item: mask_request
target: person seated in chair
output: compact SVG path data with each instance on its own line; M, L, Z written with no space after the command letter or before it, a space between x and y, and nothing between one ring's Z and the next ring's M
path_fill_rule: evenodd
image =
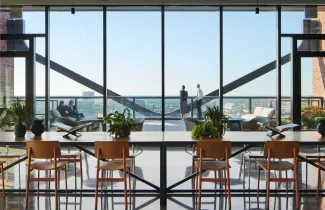
M64 105L64 101L62 99L59 103L59 107L58 105L57 109L61 115L63 117L67 117L69 116L69 112L68 107L67 105Z
M80 118L84 118L86 117L82 114L84 113L79 113L74 104L74 101L72 100L70 100L68 106L69 116L72 117L79 119Z

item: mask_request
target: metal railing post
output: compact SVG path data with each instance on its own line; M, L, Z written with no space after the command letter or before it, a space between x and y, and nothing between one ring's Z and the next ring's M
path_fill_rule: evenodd
M252 113L252 98L248 98L249 114L250 113Z
M132 101L133 101L132 107L133 109L132 108L133 112L133 118L135 118L135 98L134 96Z
M191 116L193 119L193 98L191 98Z
M79 110L78 105L77 99L79 98L74 98L76 109Z

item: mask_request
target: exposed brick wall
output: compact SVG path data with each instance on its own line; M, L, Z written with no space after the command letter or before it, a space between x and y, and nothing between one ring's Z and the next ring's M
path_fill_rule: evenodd
M0 57L0 105L4 105L4 96L8 99L13 98L14 94L14 59L12 58L8 58ZM0 14L0 34L6 34L7 32L7 21L10 17L10 12L8 11L1 11ZM1 40L0 43L0 50L2 51L7 50L7 47L6 40Z
M325 58L313 58L313 68L312 77L313 75L312 92L313 96L322 96L325 100ZM318 19L320 20L321 24L320 29L321 27L321 34L325 34L325 12L323 9L322 11L318 11ZM321 50L324 51L325 47L325 40L322 40L320 44Z
M306 34L319 34L319 29L321 28L321 24L320 20L316 19L304 19L303 22L303 33ZM320 46L321 40L304 40L302 43L301 47L300 45L299 47L301 51L318 51L320 50Z

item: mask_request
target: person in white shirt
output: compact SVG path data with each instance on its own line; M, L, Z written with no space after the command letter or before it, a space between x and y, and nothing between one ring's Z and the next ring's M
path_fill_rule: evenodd
M203 92L200 88L200 84L197 84L197 106L198 118L201 119L202 119L202 111L201 106L202 104Z

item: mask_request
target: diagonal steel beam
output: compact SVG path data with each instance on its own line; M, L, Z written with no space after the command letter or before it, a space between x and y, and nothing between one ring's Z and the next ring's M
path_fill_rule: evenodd
M223 94L229 93L230 92L242 86L243 85L248 83L276 69L276 61L273 61L269 63L245 75L239 78L228 84L223 87ZM217 97L219 96L219 89L216 90L207 94L206 96L210 96L211 98L205 98L203 102L207 103L211 101L215 99L213 97ZM291 60L291 53L287 54L281 58L281 65L288 64ZM173 112L168 114L169 115L178 116L179 114L179 109ZM193 103L193 109L196 109L196 103ZM191 104L189 104L188 107L189 111L191 108Z
M276 60L269 63L243 76L224 86L223 90L223 94L229 93L239 87L252 81L257 78L262 76L270 72L276 68ZM50 68L63 75L103 95L103 86L102 86L59 64L53 61L50 61ZM154 116L158 117L162 115L146 108L129 100L124 98L113 97L112 99L117 102L146 116ZM22 40L17 40L15 46L16 50L28 50L26 43ZM286 64L291 61L291 52L281 58L281 65ZM45 57L39 54L36 54L36 61L44 65L45 65ZM216 90L206 95L207 96L212 96L219 97L219 89ZM110 96L120 96L120 95L111 90L107 89L107 95ZM178 109L168 114L169 117L174 116L178 116L180 110ZM213 100L213 98L206 98L205 101L207 103ZM196 103L193 103L193 109L196 109ZM191 104L189 104L187 108L191 108ZM303 46L303 43L302 43L299 48Z
M63 75L69 78L70 79L75 81L97 92L100 94L103 94L103 86L100 85L81 75L76 73L69 69L51 60L50 63L50 68ZM39 54L37 54L36 57L36 61L41 64L44 65L45 65L45 57ZM112 91L111 92L112 96L119 96L119 95Z
M230 92L240 87L245 84L246 84L259 77L263 76L263 75L268 73L275 69L276 69L276 61L273 61L243 76L224 86L224 90L223 94L229 93ZM289 63L291 60L291 53L289 53L287 54L281 58L281 65L283 65ZM219 96L219 89L216 90L206 95L209 96Z
M104 88L100 85L77 73L51 60L50 63L50 68L55 71L89 88L103 95ZM116 101L118 103L122 104L128 108L133 109L142 114L146 116L157 117L162 115L152 111L138 104L134 103L128 99L122 98L124 97L119 98L120 95L111 90L107 89L107 96L113 96L112 100ZM0 52L4 55L19 51L28 51L29 48L24 40L10 40L12 43L10 46L10 51L4 52ZM36 54L36 61L41 64L45 66L46 61L45 57L37 53ZM15 34L13 34L13 39L14 39Z
M53 61L50 61L50 68L55 71L79 83L103 95L103 90L104 92L103 86L98 84L79 74ZM160 114L146 108L138 104L134 103L130 100L122 97L121 98L115 96L121 96L120 95L111 90L107 89L107 96L114 96L116 97L110 98L113 100L127 107L128 108L133 109L142 114L146 116L160 116ZM45 65L45 59L42 55L36 54L36 61L43 65Z

